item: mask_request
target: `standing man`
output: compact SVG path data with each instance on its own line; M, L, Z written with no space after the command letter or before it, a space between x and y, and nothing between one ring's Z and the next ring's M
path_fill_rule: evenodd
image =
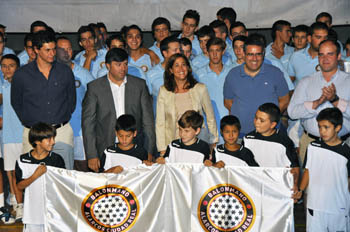
M11 90L11 104L24 127L23 138L23 152L25 153L31 150L31 146L28 140L29 128L40 121L51 125L57 129L56 143L53 151L61 155L64 159L67 169L73 169L73 132L69 122L74 111L76 103L76 97L74 76L70 68L65 65L55 61L56 49L56 41L55 37L51 32L45 31L39 31L34 36L32 43L37 56L35 61L21 67L15 74L12 81Z
M227 27L227 31L229 31L231 27L232 24L235 23L237 15L235 11L232 7L223 7L217 11L217 19L224 22L225 23ZM232 44L232 40L231 36L228 36L225 42L231 44Z
M338 62L341 57L339 44L332 40L324 40L319 46L318 59L321 71L316 72L309 76L302 79L297 86L291 100L288 110L289 116L293 119L300 119L304 130L304 133L300 140L300 162L304 160L306 149L309 143L314 140L319 140L319 131L316 117L321 110L331 107L336 107L340 109L344 117L342 128L339 133L339 136L344 140L349 137L350 127L350 94L349 90L350 86L350 77L347 73L343 72L338 69Z
M72 61L73 52L71 43L69 39L65 37L58 37L57 40L57 60L61 63L65 64L70 67L73 72L75 78L76 96L77 98L75 111L73 113L71 118L70 123L72 127L74 136L74 169L80 171L88 171L87 164L83 144L82 134L81 127L82 102L86 92L88 83L94 80L94 79L90 72Z
M236 115L240 119L242 126L240 137L241 138L247 133L254 130L254 115L260 105L269 102L278 105L282 113L287 108L289 101L289 93L287 84L283 76L283 73L277 68L269 64L263 63L264 57L264 43L255 36L249 36L244 45L245 59L245 63L234 68L227 75L224 85L224 105L229 110L232 115Z
M100 167L100 159L105 149L116 142L115 127L117 118L124 114L130 114L135 117L137 126L137 135L135 139L136 144L145 147L148 152L149 160L151 160L155 145L155 134L154 119L152 109L152 101L147 88L145 81L135 77L127 75L128 63L128 55L125 50L118 48L114 48L109 50L106 56L106 66L109 71L107 75L89 83L87 91L83 101L82 110L82 125L83 139L85 151L88 161L88 165L91 170L98 172Z
M189 38L192 43L192 52L193 56L198 56L201 52L201 51L198 39L195 33L197 31L200 19L200 16L198 12L194 10L187 10L183 17L181 28L182 33L180 34L178 38Z

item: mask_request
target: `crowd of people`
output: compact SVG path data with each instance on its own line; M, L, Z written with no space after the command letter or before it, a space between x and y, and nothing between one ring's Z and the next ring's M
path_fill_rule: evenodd
M350 39L343 46L332 27L332 16L326 12L320 13L311 25L293 25L285 20L278 20L272 26L271 34L273 41L268 45L264 36L258 33L250 34L244 23L236 20L236 12L230 6L217 11L217 19L199 28L200 16L196 10L187 10L182 18L180 35L172 34L169 20L161 16L152 22L152 32L155 42L150 48L143 47L143 32L138 25L125 26L116 34L108 33L105 25L100 23L81 26L77 32L79 44L82 49L73 59L72 42L65 36L56 36L52 28L42 21L34 21L24 40L24 50L17 55L5 45L6 39L5 26L0 24L0 46L2 122L2 149L4 168L7 174L9 187L8 205L12 205L15 210L15 218L5 205L2 177L0 175L0 219L7 225L23 219L24 231L44 231L43 210L33 217L29 195L41 191L34 183L46 172L46 165L87 172L108 172L119 173L126 169L143 163L147 165L170 163L201 163L218 168L231 166L290 167L294 178L293 195L295 202L305 199L308 231L350 231L350 198L348 180L350 173L350 149L346 142L350 136L350 75L344 71L344 62L350 61Z

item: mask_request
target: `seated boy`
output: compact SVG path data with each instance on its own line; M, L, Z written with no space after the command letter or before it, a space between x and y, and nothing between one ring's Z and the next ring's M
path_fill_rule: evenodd
M256 130L249 133L244 137L244 145L252 151L257 162L262 167L291 167L294 178L294 188L296 188L299 175L299 164L294 144L286 134L276 129L276 127L280 119L280 109L274 103L266 103L259 106L255 116L254 123Z
M47 170L46 166L51 166L61 168L65 168L65 164L63 158L59 155L53 152L51 152L55 143L56 129L53 127L44 123L37 123L29 130L29 143L33 146L33 150L20 156L20 157L16 162L16 166L15 171L17 183L17 188L21 191L25 190L24 203L23 223L25 232L39 232L44 231L44 202L43 179L41 177Z
M104 153L101 158L101 167L100 172L111 173L119 173L123 171L123 167L131 168L143 163L147 165L151 165L152 163L146 159L148 159L148 154L146 150L142 147L136 145L133 141L137 134L136 125L136 121L133 116L128 114L124 114L117 119L116 124L115 130L118 142L111 146L105 149Z
M169 144L164 155L164 157L167 163L203 163L207 166L212 166L212 162L210 160L210 148L209 144L197 138L198 134L200 133L203 122L203 117L197 112L193 110L188 110L182 115L178 121L179 127L179 134L180 138L173 141ZM163 157L159 157L157 160L157 163L164 163Z
M343 123L343 116L341 112L337 107L332 108L326 108L319 113L316 119L318 123L321 141L317 141L311 142L307 149L307 153L305 157L304 165L305 169L299 188L294 197L296 200L301 198L303 192L307 189L307 231L313 232L316 231L349 231L349 213L350 197L348 184L350 171L350 149L348 145L340 139L338 135Z
M216 164L212 165L219 168L223 168L225 165L240 166L259 166L255 160L252 152L247 148L237 143L241 127L239 119L235 116L231 115L227 115L221 119L220 124L220 130L223 137L225 143L217 146L214 150L212 156L212 162Z

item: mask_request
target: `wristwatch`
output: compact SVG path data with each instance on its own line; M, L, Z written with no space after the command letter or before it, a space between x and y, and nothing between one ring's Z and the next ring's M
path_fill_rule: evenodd
M339 100L339 99L338 95L334 95L336 96L331 100L328 102L333 103Z

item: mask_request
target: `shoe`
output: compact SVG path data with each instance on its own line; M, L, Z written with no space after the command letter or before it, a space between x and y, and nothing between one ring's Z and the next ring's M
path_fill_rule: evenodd
M1 207L0 210L0 217L1 221L5 224L11 224L15 223L15 219L14 218L5 207Z
M15 208L16 215L15 220L17 221L21 221L23 216L23 203L20 203L16 205Z

